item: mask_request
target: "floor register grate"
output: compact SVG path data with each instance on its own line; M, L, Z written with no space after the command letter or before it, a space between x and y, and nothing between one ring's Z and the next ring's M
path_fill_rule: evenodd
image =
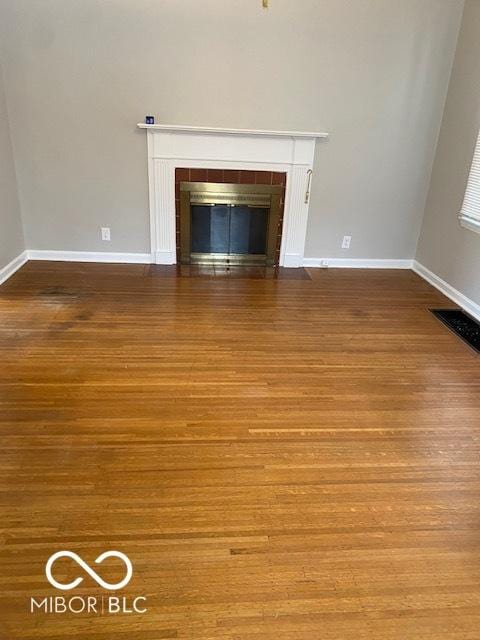
M480 354L480 323L475 320L460 309L431 309L430 311L444 324L459 337L476 351Z

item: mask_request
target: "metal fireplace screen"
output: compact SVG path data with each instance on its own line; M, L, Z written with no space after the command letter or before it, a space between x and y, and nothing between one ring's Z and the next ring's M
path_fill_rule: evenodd
M183 264L195 263L260 264L271 266L275 264L275 254L282 195L284 190L283 186L190 182L182 182L180 186L181 260Z

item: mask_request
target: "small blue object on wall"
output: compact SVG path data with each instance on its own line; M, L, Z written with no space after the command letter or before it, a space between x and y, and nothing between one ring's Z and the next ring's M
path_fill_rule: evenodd
M148 124L154 124L155 120L154 116L147 115L145 119L145 123Z

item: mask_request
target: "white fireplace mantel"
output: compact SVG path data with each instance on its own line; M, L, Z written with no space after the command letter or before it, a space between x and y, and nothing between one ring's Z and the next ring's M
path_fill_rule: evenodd
M316 140L329 137L326 133L232 129L160 124L149 125L141 123L137 127L147 130L147 139L150 211L151 244L152 260L158 264L174 264L176 259L175 196L175 168L186 168L236 169L286 172L287 180L280 264L286 267L300 267L303 262L309 203L309 194Z
M281 137L294 138L328 138L328 133L314 132L292 131L262 130L239 129L229 128L219 128L188 125L149 124L139 123L138 128L161 131L204 133L214 133L234 135L253 136Z

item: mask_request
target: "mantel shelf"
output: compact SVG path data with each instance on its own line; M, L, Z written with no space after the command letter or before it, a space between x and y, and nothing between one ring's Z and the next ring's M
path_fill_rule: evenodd
M217 134L245 136L261 136L268 137L291 138L296 139L300 138L315 139L325 139L329 137L329 133L319 132L291 131L259 130L220 128L185 125L151 124L139 123L136 126L141 129L164 131L206 134Z

